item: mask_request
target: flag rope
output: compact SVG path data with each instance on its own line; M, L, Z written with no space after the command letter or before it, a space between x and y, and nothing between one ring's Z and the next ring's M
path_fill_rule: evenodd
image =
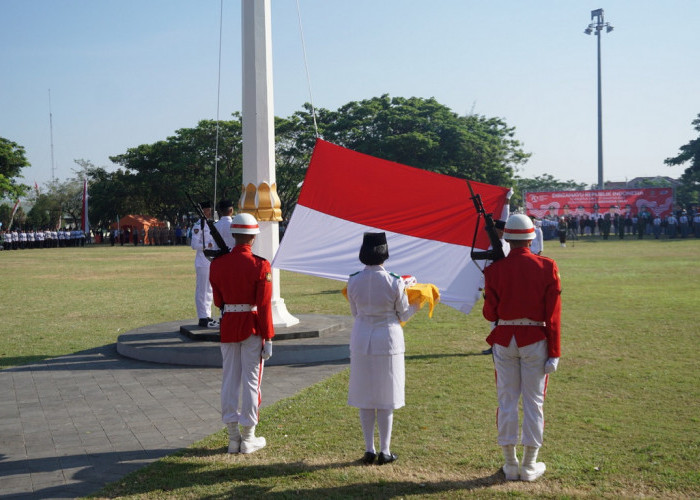
M299 24L300 35L302 46L303 55L309 93L313 121L315 133L316 138L320 138L319 137L317 122L315 108L313 101L312 90L309 70L308 65L305 42L304 38L301 14L299 0L296 1Z
M222 28L223 22L223 0L220 0L220 34L219 39L218 62L217 94L216 121L215 157L215 170L214 179L213 206L216 207L217 191L218 163L219 157L218 153L220 132L219 120L220 112L220 99L221 77Z

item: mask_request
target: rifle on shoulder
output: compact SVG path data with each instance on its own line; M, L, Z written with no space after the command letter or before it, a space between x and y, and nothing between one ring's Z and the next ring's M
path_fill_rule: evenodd
M471 256L472 260L487 260L496 261L505 258L502 243L497 233L492 214L486 212L479 194L475 194L469 181L466 180L471 195L470 200L471 198L478 216L473 241L471 251ZM478 234L479 228L479 221L483 216L485 226L491 245L491 249L484 251L475 251L474 248Z
M218 250L204 249L203 252L206 258L211 261L230 252L230 250L220 234L213 221L209 220L204 213L200 204L194 201L190 194L186 192L185 194L201 219L205 220L210 230L211 235L218 247Z

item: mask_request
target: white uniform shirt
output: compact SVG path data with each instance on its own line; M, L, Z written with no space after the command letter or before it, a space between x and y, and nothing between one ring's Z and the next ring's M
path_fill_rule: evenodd
M196 250L195 267L209 267L210 261L205 256L203 252L204 249L215 250L218 248L213 240L207 223L205 221L203 230L201 220L195 223L192 230L191 247Z
M222 216L215 224L215 226L219 232L222 238L231 251L235 245L235 240L231 232L231 226L233 219L231 216Z
M386 271L382 266L366 266L364 270L349 277L347 291L352 314L355 319L350 340L350 351L361 354L382 355L400 354L405 351L403 332L400 322L408 320L415 311L409 305L408 299L402 280Z
M543 251L543 233L540 227L536 225L535 228L535 237L532 242L531 247L531 252L536 255Z

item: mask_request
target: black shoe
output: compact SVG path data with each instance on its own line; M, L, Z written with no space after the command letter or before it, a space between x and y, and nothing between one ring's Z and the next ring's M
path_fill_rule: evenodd
M209 318L200 318L198 324L199 327L207 327L210 320Z
M388 463L394 462L398 459L397 455L392 453L386 454L380 452L378 456L377 463L378 465L382 465Z
M364 464L369 465L373 463L377 455L374 453L367 451L362 458L361 461Z
M493 350L492 348L488 348L488 349L482 351L481 354L486 355L491 355L493 354Z

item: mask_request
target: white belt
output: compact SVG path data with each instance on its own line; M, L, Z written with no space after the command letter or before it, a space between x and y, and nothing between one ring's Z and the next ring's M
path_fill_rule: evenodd
M546 323L542 321L537 321L531 320L527 318L519 318L521 319L505 320L498 320L498 326L534 326L545 327Z
M241 304L225 304L223 310L224 313L231 312L250 312L257 311L257 305Z

